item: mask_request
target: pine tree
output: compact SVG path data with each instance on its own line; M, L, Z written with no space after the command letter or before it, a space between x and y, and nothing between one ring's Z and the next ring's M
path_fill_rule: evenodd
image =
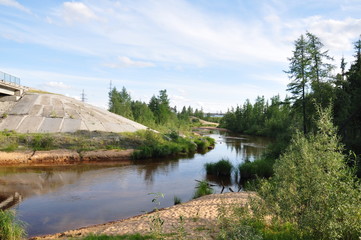
M306 121L307 118L306 113L306 98L307 90L309 86L310 70L309 68L311 63L311 60L308 54L308 45L303 35L301 35L300 38L295 41L295 49L293 52L293 57L289 58L290 63L288 71L284 71L289 75L289 77L292 81L288 85L288 90L293 94L292 98L296 101L301 101L302 105L303 127L303 132L305 133L307 132Z

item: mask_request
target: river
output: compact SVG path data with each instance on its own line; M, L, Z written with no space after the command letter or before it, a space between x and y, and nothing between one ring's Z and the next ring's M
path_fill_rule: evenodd
M251 161L261 155L270 140L265 138L239 135L216 131L208 134L216 140L216 145L214 149L205 153L199 153L186 157L174 159L151 160L143 161L132 165L98 164L64 166L66 167L28 167L16 168L12 167L0 168L0 196L8 195L16 192L21 195L22 201L11 207L17 211L18 218L27 224L27 231L29 236L48 234L59 232L95 224L122 219L152 211L155 206L152 200L155 196L149 193L163 193L165 197L160 199L160 208L172 206L174 202L174 196L180 198L183 202L192 199L197 184L196 180L207 180L217 185L213 187L216 193L220 193L222 189L221 183L226 186L225 193L230 188L237 192L240 187L234 178L220 181L206 176L204 168L205 163L218 161L222 159L229 159L235 167L247 159Z

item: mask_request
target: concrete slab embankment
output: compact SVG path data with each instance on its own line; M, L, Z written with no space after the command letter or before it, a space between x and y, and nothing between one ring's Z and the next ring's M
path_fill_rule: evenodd
M121 150L107 150L87 151L79 153L75 150L59 149L60 150L38 151L7 152L0 152L0 166L15 166L38 165L62 165L82 163L95 162L127 162L131 160L131 156L134 151L133 149Z
M90 105L69 97L53 94L44 94L26 93L17 103L0 102L0 130L13 130L22 133L45 133L68 132L75 132L79 130L111 132L133 132L138 130L147 129L147 127L101 108Z

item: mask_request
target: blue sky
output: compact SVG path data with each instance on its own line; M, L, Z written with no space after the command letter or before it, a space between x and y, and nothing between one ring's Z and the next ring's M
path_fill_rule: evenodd
M103 0L64 1L56 0L0 0L0 70L20 77L23 85L79 98L84 88L88 103L106 108L110 81L120 90L124 85L135 100L149 101L150 97L158 94L159 90L166 89L173 105L178 107L191 105L195 108L202 108L206 111L218 112L243 103L247 98L253 100L259 95L264 95L267 99L279 93L284 98L289 79L283 71L288 69L287 57L291 57L294 41L307 30L319 37L335 60L334 64L339 67L342 54L349 63L353 60L353 42L357 40L361 33L361 0L355 0L221 0L121 0L117 1Z

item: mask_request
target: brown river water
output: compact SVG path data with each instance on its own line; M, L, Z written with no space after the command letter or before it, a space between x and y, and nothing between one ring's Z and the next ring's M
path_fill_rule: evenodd
M21 200L10 208L16 210L18 218L26 223L28 235L31 236L49 234L82 227L126 218L152 211L155 206L152 200L155 196L149 193L163 193L165 197L160 199L160 208L173 206L175 196L179 198L184 202L192 199L197 184L196 180L206 180L217 185L213 187L216 193L220 193L223 187L221 185L225 186L224 192L229 191L229 187L237 192L241 187L233 177L228 179L215 179L205 174L204 163L219 161L223 158L231 161L235 167L247 159L251 161L261 155L265 148L271 141L266 138L240 135L216 131L208 135L217 140L215 148L205 153L199 153L189 156L180 158L144 160L132 165L116 165L112 164L96 165L76 165L60 167L6 167L0 168L0 201L10 196L20 196Z

